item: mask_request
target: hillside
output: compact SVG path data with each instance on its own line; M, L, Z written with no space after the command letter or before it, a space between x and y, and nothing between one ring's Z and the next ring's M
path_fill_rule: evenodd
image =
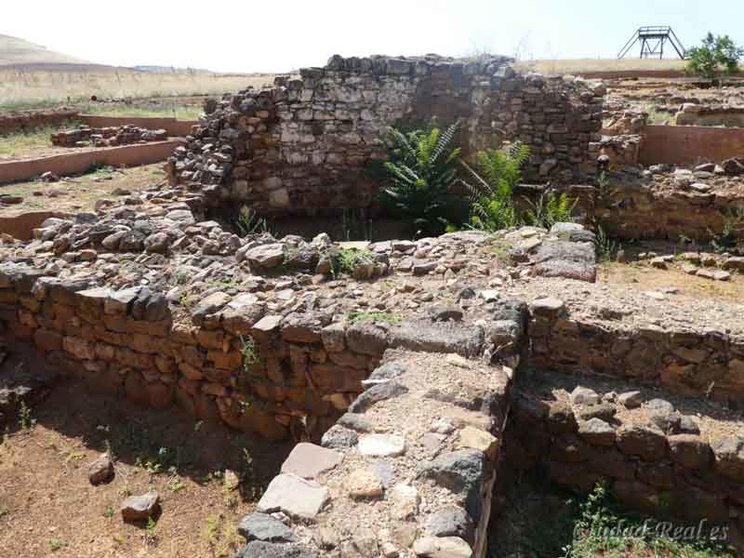
M0 34L0 67L53 69L55 67L66 69L73 66L78 67L102 67L84 60L53 51L43 46L15 37Z

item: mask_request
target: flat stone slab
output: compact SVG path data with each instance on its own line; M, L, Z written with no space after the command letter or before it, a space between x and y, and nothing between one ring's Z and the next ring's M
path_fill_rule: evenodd
M257 506L257 511L268 513L276 511L282 511L290 516L303 519L313 519L320 511L329 499L329 494L327 489L316 482L303 479L291 474L281 473L272 480Z
M315 479L322 473L330 470L337 466L342 460L342 455L338 452L309 443L298 443L294 448L281 467L281 473L289 473L305 479Z
M379 457L397 456L403 454L406 448L405 439L401 436L397 435L377 434L370 434L361 437L359 441L358 448L361 454L366 456Z
M455 322L433 322L425 320L405 322L397 326L390 332L390 346L403 348L414 351L449 353L455 353L465 356L478 356L482 349L484 338L484 333L482 328Z
M533 269L534 275L549 277L561 277L596 283L596 258L594 244L587 242L573 242L560 240L545 241L538 250L535 258L536 264Z
M295 536L292 530L279 520L267 514L259 513L252 513L243 517L238 524L238 532L249 542L253 540L257 540L267 542L290 542L295 540Z

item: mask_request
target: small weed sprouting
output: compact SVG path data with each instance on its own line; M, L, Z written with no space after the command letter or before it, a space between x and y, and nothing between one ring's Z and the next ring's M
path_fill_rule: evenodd
M114 517L115 513L113 506L109 505L108 504L104 510L103 515L106 519L110 519Z
M192 299L190 294L186 291L185 291L180 295L179 300L180 307L181 306L186 309L190 309L193 303L193 299Z
M400 315L382 311L352 311L348 313L348 318L352 323L363 322L367 323L378 322L383 322L391 324L396 324L400 323L402 319Z
M19 405L18 418L18 423L20 430L25 431L32 429L36 423L36 419L32 415L32 409L28 406L24 400L21 400Z
M156 521L151 517L149 517L144 528L143 537L143 541L145 545L151 547L156 546L158 542L157 525Z
M143 468L151 475L155 475L165 473L175 474L182 466L191 462L193 458L193 450L189 447L179 446L174 448L164 447L160 447L154 452L150 449L146 449L143 453L137 456L134 464Z
M744 233L744 208L735 208L722 212L723 220L723 226L720 233L716 234L712 234L711 247L713 251L717 253L732 252L739 252L739 240Z
M69 543L65 540L58 538L53 538L49 540L50 549L53 553L69 545Z
M361 265L374 264L376 260L374 255L371 251L354 248L340 248L332 259L331 273L334 275L341 273L352 273L357 266Z
M622 246L620 243L609 236L603 227L598 225L595 234L595 244L598 262L606 262L615 260L619 251L621 250Z
M202 531L202 538L208 546L212 558L230 558L243 542L233 521L227 520L222 514L209 516Z
M573 222L572 214L578 200L569 198L566 192L562 193L546 191L542 193L536 201L528 200L530 207L526 214L525 219L527 224L544 228L549 229L555 224L561 222Z
M174 286L179 286L188 283L189 279L189 275L185 270L178 269L170 276L170 284Z
M240 209L236 220L235 225L241 237L246 237L251 235L267 233L269 229L268 223L266 219L258 216L256 212L247 206L243 205Z
M253 459L249 451L243 447L240 465L238 471L238 475L240 479L240 483L245 497L250 500L255 500L260 498L262 490L258 482Z
M243 370L245 373L249 373L251 368L252 367L260 362L260 358L255 340L251 335L245 336L240 335L241 351L243 359Z
M171 492L176 493L184 489L185 489L185 485L182 479L179 475L174 472L170 476L167 482L166 486Z

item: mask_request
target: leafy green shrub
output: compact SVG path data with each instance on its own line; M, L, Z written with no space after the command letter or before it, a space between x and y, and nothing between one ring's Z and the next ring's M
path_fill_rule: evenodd
M738 61L744 54L744 48L737 46L728 35L716 36L709 32L704 39L701 46L692 48L687 51L689 60L685 69L687 73L710 79L714 79L724 74L729 75L736 74L738 70Z
M461 149L453 146L457 125L453 124L443 131L436 127L429 130L414 130L407 133L392 127L384 139L389 158L384 164L386 183L380 194L381 202L391 213L410 222L415 237L439 235L444 231L449 223L461 220L466 210L466 202L453 191L458 183L458 175Z
M573 220L572 213L577 201L570 199L566 193L560 193L548 191L542 193L536 201L529 201L530 209L527 210L525 217L525 222L530 225L550 229L555 223L562 222L570 222Z
M466 184L472 206L471 210L470 225L481 230L494 231L519 225L521 221L513 200L515 187L522 178L521 169L528 159L530 153L529 146L516 142L504 148L481 151L476 156L476 170L463 163L471 178Z

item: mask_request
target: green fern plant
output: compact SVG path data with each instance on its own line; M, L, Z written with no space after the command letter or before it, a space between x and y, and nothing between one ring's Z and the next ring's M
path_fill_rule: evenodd
M415 130L406 132L393 128L389 130L384 142L390 159L383 164L387 181L380 194L381 203L393 214L410 222L415 236L431 236L441 234L450 222L459 220L465 208L464 200L453 191L458 182L458 176L461 149L453 146L458 124L453 124L443 131L436 127L429 130Z
M521 169L529 158L530 152L529 146L520 142L516 142L504 148L481 151L476 156L476 169L463 162L470 179L463 182L471 204L470 226L474 228L493 231L520 225L522 220L514 204L514 189L522 178Z

